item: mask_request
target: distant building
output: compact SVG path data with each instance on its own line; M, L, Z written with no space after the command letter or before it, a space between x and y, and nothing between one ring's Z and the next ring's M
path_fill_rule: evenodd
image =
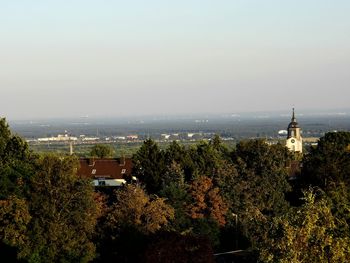
M130 135L126 136L127 140L137 140L138 139L138 135Z
M132 158L120 158L104 158L100 159L94 158L80 158L80 167L77 173L79 177L85 178L89 178L93 181L95 186L120 186L126 183L127 179L131 179L132 162Z
M169 139L171 135L169 134L161 134L162 139L168 140Z
M39 142L62 142L73 141L77 141L78 139L77 137L73 137L68 135L69 134L65 134L63 135L59 134L57 137L53 137L39 138L38 139Z
M286 145L289 150L293 152L297 152L302 153L302 144L301 129L298 124L295 117L294 107L293 109L292 117L291 121L288 126L287 131L288 134L287 135Z

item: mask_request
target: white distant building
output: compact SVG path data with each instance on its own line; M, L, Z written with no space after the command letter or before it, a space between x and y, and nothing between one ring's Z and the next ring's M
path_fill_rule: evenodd
M278 135L287 135L288 133L288 131L286 130L279 130L278 133Z
M101 139L98 137L84 137L83 136L82 141L97 141Z
M291 121L288 126L287 133L288 133L287 136L286 145L289 150L293 152L298 152L302 153L302 144L301 129L298 124L295 117L294 108L293 109L292 117Z
M76 137L68 136L67 134L63 135L60 135L60 133L57 137L53 137L39 138L38 139L39 142L57 142L72 141L76 141L79 139Z
M161 137L167 140L169 139L171 135L169 134L161 134Z
M187 134L188 138L192 138L195 134L196 133L189 133Z

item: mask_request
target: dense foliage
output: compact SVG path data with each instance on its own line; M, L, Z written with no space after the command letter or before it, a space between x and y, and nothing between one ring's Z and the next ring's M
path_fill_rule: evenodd
M133 174L139 182L122 186L108 196L94 189L90 181L80 178L76 175L78 164L76 157L49 155L37 156L29 150L27 144L18 136L12 134L5 120L0 118L0 253L10 262L215 262L214 253L236 250L244 250L244 255L236 254L227 259L268 262L350 262L350 132L327 133L300 161L303 167L301 176L295 183L289 180L289 166L291 161L296 159L283 144L270 145L263 140L253 139L239 142L234 149L227 149L218 136L188 147L173 141L164 151L151 139L146 140L133 157ZM103 158L112 153L105 146L95 146L90 155ZM294 201L302 196L299 202Z
M114 151L113 150L109 145L101 144L97 144L92 147L90 152L90 156L99 158L103 158L112 157L114 155Z

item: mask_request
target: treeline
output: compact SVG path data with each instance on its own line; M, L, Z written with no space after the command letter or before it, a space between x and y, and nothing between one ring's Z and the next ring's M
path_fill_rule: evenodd
M227 149L218 136L207 142L203 142L190 146L183 146L175 141L163 151L153 140L146 140L133 157L133 175L139 179L138 184L129 184L109 195L94 191L90 181L76 177L78 159L69 156L37 155L30 151L26 143L19 137L11 133L5 119L0 119L0 248L2 259L15 262L215 262L214 253L236 250L246 250L240 259L249 262L350 262L350 234L349 230L350 216L350 132L329 133L321 138L319 144L300 160L303 167L299 180L289 182L289 166L295 158L282 144L270 145L262 140L248 140L239 142L234 149Z

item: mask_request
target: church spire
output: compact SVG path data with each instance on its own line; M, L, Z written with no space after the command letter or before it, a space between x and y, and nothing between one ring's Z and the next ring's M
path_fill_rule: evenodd
M294 107L292 109L292 117L291 121L294 122L296 122L295 114Z
M295 115L295 110L293 106L292 111L292 116L291 121L288 126L288 133L287 137L286 146L293 152L302 152L302 143L301 130L298 123L297 123Z

